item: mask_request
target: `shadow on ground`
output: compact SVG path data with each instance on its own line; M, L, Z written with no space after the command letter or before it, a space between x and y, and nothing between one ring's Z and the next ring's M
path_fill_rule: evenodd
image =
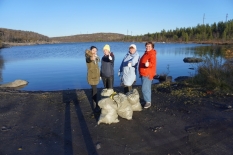
M79 123L85 144L86 148L88 154L98 155L98 152L97 154L96 149L89 131L86 120L85 119L81 108L79 104L78 97L76 91L77 90L72 90L68 91L64 91L62 92L63 96L63 102L65 105L65 116L64 135L64 155L73 155L73 145L72 147L73 141L72 136L71 119L70 108L70 104L73 104L75 109L76 115L78 119L77 123Z

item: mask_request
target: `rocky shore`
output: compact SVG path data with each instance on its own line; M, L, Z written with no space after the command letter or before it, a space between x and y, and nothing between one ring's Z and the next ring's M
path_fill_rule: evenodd
M11 89L0 89L0 154L63 154L149 154L167 154L175 154L179 155L188 154L219 154L230 155L233 151L233 95L220 96L206 93L198 96L182 93L179 95L160 88L166 88L158 85L153 85L152 102L152 107L142 111L133 113L133 120L128 120L121 118L119 123L109 125L105 124L97 125L99 114L91 111L91 89L69 90L45 92L22 91ZM116 92L124 92L121 87L114 88ZM179 86L173 85L170 89L178 89ZM133 86L140 92L141 86Z

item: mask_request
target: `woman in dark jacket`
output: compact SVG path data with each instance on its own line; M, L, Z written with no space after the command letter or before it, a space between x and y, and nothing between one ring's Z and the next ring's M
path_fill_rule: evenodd
M113 93L114 91L113 92L114 76L114 59L115 59L113 54L114 53L110 52L110 46L106 44L103 48L104 54L103 58L102 56L101 65L101 73L100 73L103 83L105 89L103 90L105 91L109 94Z
M91 50L86 50L85 54L86 58L86 63L88 71L87 72L87 80L89 85L91 85L92 89L92 99L93 103L92 106L93 110L97 111L99 110L97 96L97 86L100 80L100 72L98 63L100 62L100 58L97 55L97 50L98 50L95 46L91 46L90 49Z

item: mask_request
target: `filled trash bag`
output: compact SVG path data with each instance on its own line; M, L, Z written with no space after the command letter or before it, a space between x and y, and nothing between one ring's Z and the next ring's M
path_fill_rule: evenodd
M101 108L101 112L98 122L98 124L102 123L109 124L114 123L118 123L119 121L118 119L118 115L116 110L118 107L116 103L110 98L106 98L101 100L98 102L99 107Z
M106 88L102 90L101 95L101 96L105 97L109 97L113 92L114 94L114 90L112 89L106 89Z
M127 93L126 95L128 100L132 107L133 111L142 111L142 107L140 103L139 94L137 90L138 89L133 89L133 90Z
M118 106L117 113L119 116L128 120L131 120L133 115L133 110L130 104L127 99L126 95L125 95L121 93L118 94L113 96L114 101L116 102Z

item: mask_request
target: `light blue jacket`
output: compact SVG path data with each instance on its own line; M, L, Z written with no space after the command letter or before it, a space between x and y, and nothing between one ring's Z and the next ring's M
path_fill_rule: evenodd
M126 54L121 64L120 68L120 72L123 72L123 67L129 66L128 65L128 63L131 62L133 68L134 66L135 70L135 74L137 72L137 68L140 57L137 51L133 54L132 54L129 52Z
M132 86L133 83L136 79L135 68L134 67L130 67L127 66L123 67L123 69L122 82L123 82L125 86Z

